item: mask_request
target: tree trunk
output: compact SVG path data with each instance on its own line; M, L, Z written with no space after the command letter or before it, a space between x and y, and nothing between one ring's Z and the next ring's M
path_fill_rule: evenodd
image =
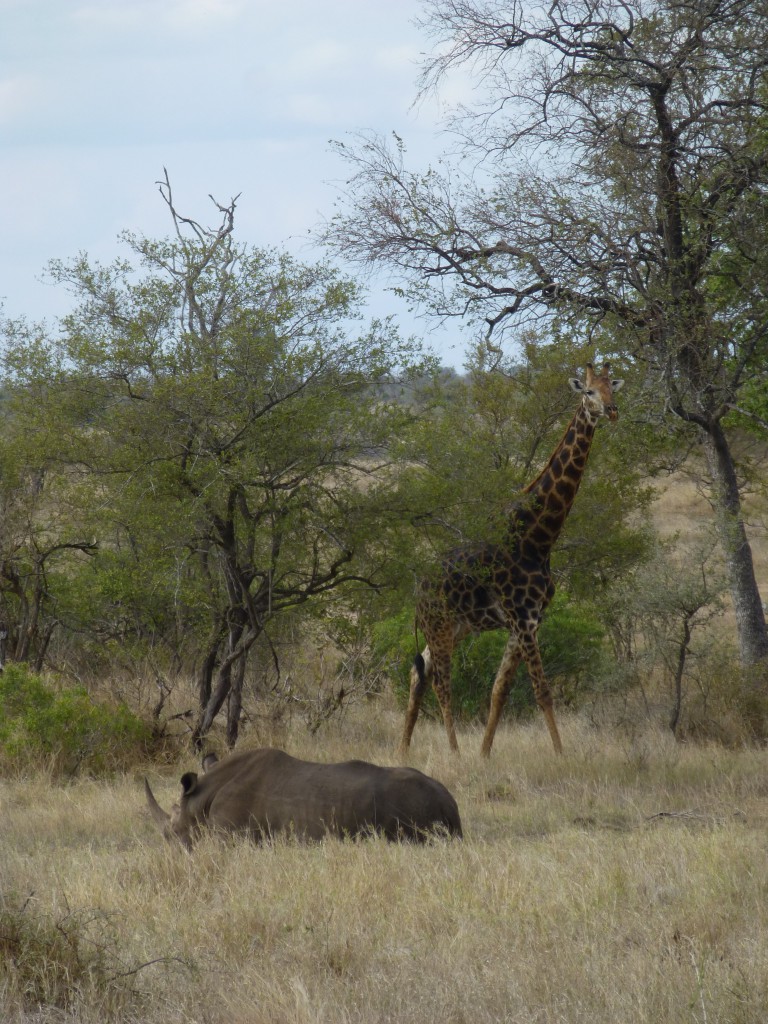
M225 701L231 694L233 683L233 667L235 671L235 683L238 678L238 663L245 660L246 655L260 634L256 631L242 627L237 631L232 631L229 653L219 667L216 685L205 707L200 709L198 723L193 733L193 744L199 750L204 738L222 707ZM228 723L228 737L232 731Z
M206 705L200 711L197 725L193 733L193 743L196 749L200 749L204 739L210 729L213 722L228 696L231 684L231 661L227 661L219 670L216 685Z
M45 659L54 631L59 624L58 620L54 620L47 624L45 629L39 639L37 653L33 665L33 671L40 674L43 670Z
M674 676L674 697L672 713L670 719L670 728L677 739L682 707L683 679L686 661L691 638L690 616L685 616L683 623L683 634L679 645L677 661Z
M714 484L714 495L718 529L721 543L725 555L737 627L741 663L746 666L751 666L768 657L768 632L756 579L752 552L744 526L738 482L728 440L719 422L710 425L705 435L705 446Z
M242 709L242 696L246 665L245 653L235 664L232 669L232 681L230 687L227 720L227 744L230 750L234 748L238 739L240 718Z
M226 615L222 614L209 636L207 652L203 660L198 673L198 706L201 712L206 708L211 696L213 675L221 644L226 632Z

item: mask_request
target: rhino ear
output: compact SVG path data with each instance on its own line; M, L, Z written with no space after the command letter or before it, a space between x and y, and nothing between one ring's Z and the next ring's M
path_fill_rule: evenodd
M202 762L203 771L208 772L214 765L218 763L218 757L214 752L210 752L203 757Z
M194 772L188 772L183 774L180 781L183 793L183 796L187 797L191 795L197 787L198 775Z

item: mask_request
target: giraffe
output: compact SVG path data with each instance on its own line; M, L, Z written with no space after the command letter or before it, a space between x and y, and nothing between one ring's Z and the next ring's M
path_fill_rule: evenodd
M496 729L518 665L524 661L531 679L535 698L545 717L555 751L562 754L562 745L553 709L553 699L543 668L537 641L538 626L555 590L550 569L550 555L572 506L584 472L597 424L603 416L614 422L619 416L613 395L623 386L623 380L610 378L608 362L599 374L587 363L584 383L579 378L570 378L571 389L582 397L578 408L544 469L507 508L507 527L501 545L488 542L459 547L445 555L436 574L419 583L416 602L416 628L422 631L428 645L417 655L411 673L410 696L400 748L401 757L406 756L423 697L430 680L438 698L451 750L458 751L451 705L451 659L455 645L469 633L505 628L510 635L492 688L490 710L481 750L484 757L490 754Z

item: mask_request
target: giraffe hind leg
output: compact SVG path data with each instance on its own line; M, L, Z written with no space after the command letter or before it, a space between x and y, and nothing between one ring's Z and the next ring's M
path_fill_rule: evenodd
M455 752L459 750L452 713L450 684L451 670L451 649L444 650L440 649L437 655L427 647L421 655L417 655L411 670L411 684L409 700L399 752L401 757L405 757L409 749L412 735L427 686L431 682L439 704L451 750Z
M453 648L452 646L432 651L432 684L441 710L450 748L455 753L459 753L459 747L456 735L452 711L451 688L451 660Z
M405 756L409 749L412 735L418 716L424 694L432 678L432 669L429 649L425 648L424 652L416 655L410 674L410 688L409 701L399 750L400 756Z

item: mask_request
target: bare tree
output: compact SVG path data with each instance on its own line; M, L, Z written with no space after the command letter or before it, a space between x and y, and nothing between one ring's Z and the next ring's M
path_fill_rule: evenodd
M741 394L768 378L768 270L764 258L768 224L765 190L768 185L768 5L762 0L559 0L545 5L472 0L426 0L422 27L436 39L433 55L423 64L422 89L438 88L455 69L470 69L478 88L476 104L455 110L449 124L471 176L454 171L408 172L403 143L367 136L339 149L352 166L345 202L326 230L327 238L350 258L386 266L401 275L405 290L431 314L483 321L489 351L496 351L509 331L537 319L599 334L617 354L645 366L649 399L696 431L707 453L721 542L728 566L742 662L752 665L768 657L768 635L743 520L740 480L730 433Z

